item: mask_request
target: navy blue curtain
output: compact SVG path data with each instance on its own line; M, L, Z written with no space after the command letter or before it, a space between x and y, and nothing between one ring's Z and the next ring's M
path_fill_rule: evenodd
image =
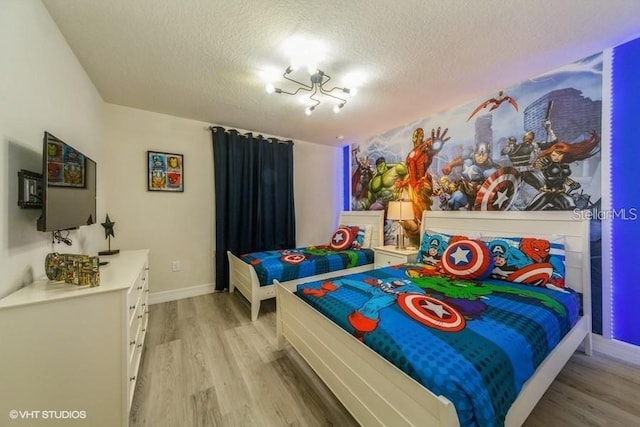
M213 151L214 156L216 248L216 290L228 289L228 267L227 250L237 255L257 251L292 248L296 247L295 226L295 213L293 179L293 142L239 133L235 130L227 130L221 127L212 127Z

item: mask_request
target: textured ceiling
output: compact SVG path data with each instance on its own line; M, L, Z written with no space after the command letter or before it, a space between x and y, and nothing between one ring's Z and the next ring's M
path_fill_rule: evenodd
M357 142L463 103L640 36L640 1L636 0L430 0L326 0L322 1L254 0L42 0L105 102L288 138L326 144L342 143L335 137L344 135L344 142ZM326 101L308 118L295 97L266 93L261 73L269 67L284 71L289 61L282 49L283 42L294 35L319 40L326 48L326 59L318 66L339 84L341 76L354 71L365 76L356 96L350 99L340 114L335 115ZM281 82L282 89L292 89Z

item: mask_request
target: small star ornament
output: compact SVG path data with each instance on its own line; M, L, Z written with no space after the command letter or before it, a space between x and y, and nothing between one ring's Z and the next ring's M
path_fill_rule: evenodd
M115 237L114 230L114 228L115 222L112 222L107 213L105 222L101 223L105 230L105 238L107 238L111 236Z
M107 213L105 222L101 223L101 224L105 230L105 238L108 239L108 251L101 251L97 254L102 255L113 255L119 253L119 249L111 250L110 245L110 241L111 237L115 237L114 228L115 222L111 221Z

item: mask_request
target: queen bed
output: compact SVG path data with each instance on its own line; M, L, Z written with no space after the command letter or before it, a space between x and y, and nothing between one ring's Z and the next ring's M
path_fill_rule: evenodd
M442 268L423 264L400 265L301 284L296 290L276 284L278 345L283 346L286 340L299 352L361 425L496 426L520 426L575 350L583 343L585 353L591 354L591 315L589 251L589 222L570 212L433 212L423 213L422 235L438 229L460 236L498 236L502 239L525 237L530 240L559 239L564 245L562 279L552 279L552 262L525 267L510 275L511 282L489 278L443 279L433 272ZM455 295L464 294L473 304L464 305L449 292L438 288L443 282L454 287ZM463 240L448 248L452 260L467 241ZM404 349L422 356L421 360L405 357ZM471 358L479 363L469 371L465 370ZM385 328L402 318L396 330ZM485 337L482 330L492 330L492 335ZM535 275L548 274L543 282ZM440 313L438 320L428 313ZM507 324L498 323L498 318L506 319ZM484 267L497 271L494 264Z
M374 269L372 248L384 244L384 211L342 211L339 216L339 225L356 226L367 230L366 244L358 250L351 249L342 251L325 250L324 246L330 242L331 237L327 235L327 241L315 247L302 248L237 255L227 251L229 263L229 292L231 293L238 289L251 305L251 318L254 322L258 317L261 301L275 297L275 287L272 280L277 277L282 286L294 291L299 283L332 277L344 274L346 270L358 272ZM307 259L296 265L285 265L277 261L283 258L292 259L295 263L306 254ZM269 265L269 268L260 270L258 264L266 265L275 260L279 265ZM277 275L268 269L276 270Z

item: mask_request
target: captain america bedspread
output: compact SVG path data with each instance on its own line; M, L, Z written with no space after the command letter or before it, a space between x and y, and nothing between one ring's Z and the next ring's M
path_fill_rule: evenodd
M252 265L255 270L261 286L271 285L275 279L281 282L303 278L365 265L373 263L374 253L372 249L346 250L336 251L327 246L312 246L302 248L283 250L275 250L250 253L239 256L243 261Z
M441 276L421 264L405 264L299 285L296 294L393 364L437 395L444 395L455 404L461 426L501 426L510 407L525 382L544 359L576 322L579 314L579 294L569 290L561 291L489 279L479 282Z

